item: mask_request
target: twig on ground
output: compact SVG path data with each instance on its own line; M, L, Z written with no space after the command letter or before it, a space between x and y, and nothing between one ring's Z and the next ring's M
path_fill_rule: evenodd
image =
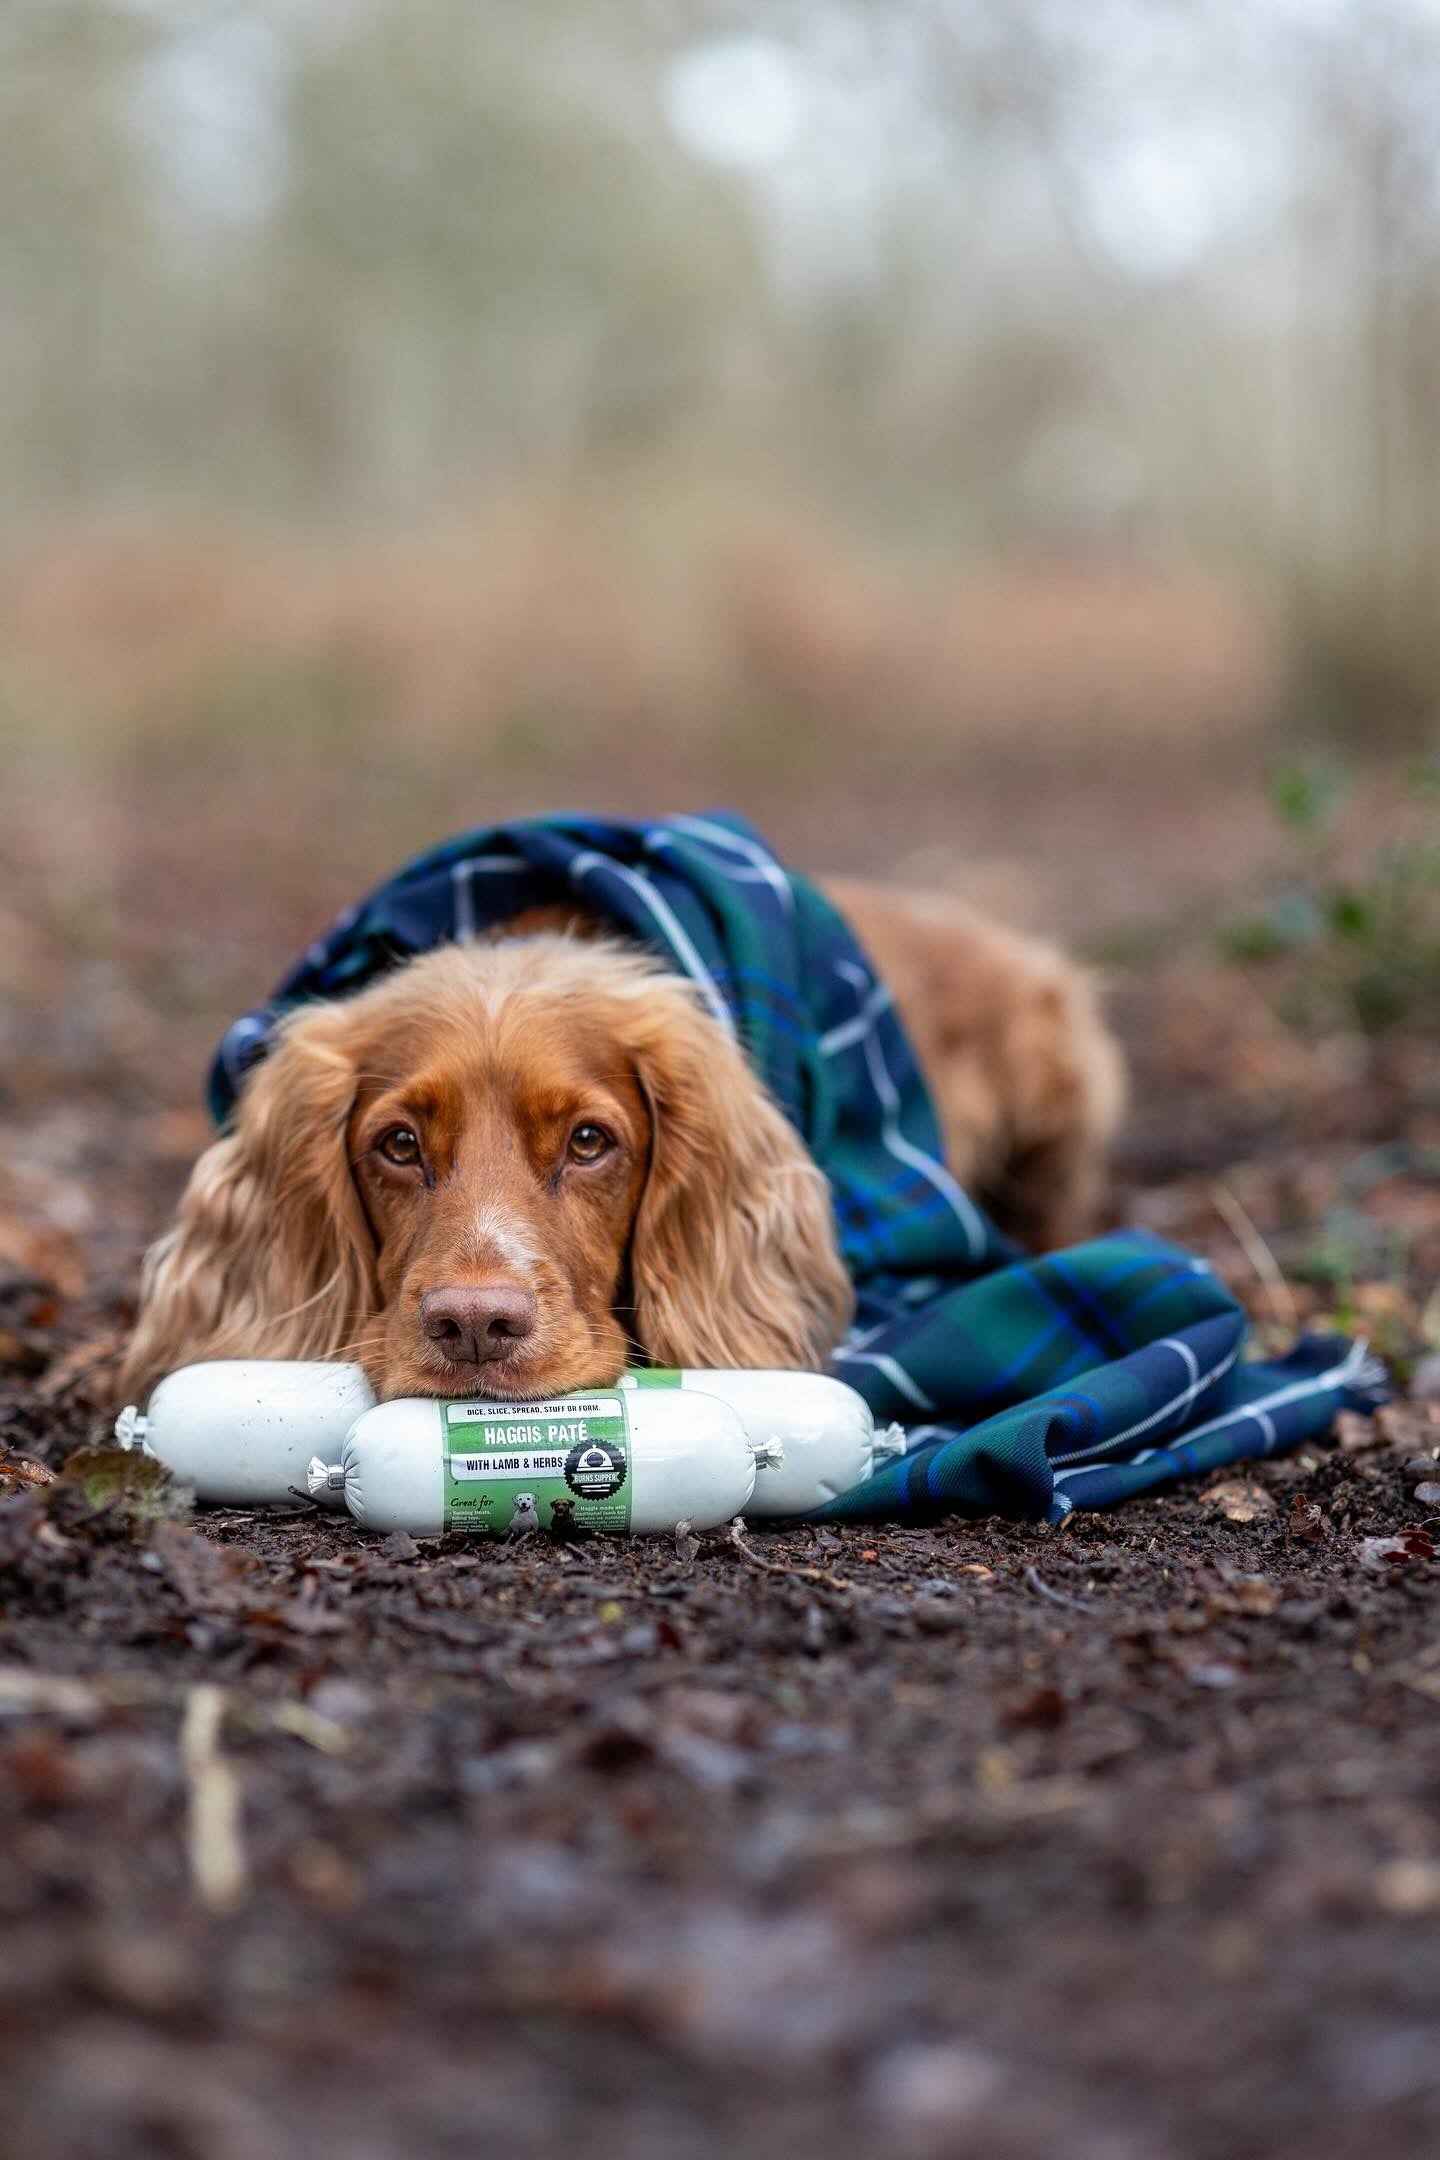
M1040 1576L1034 1565L1030 1563L1024 1570L1024 1580L1029 1588L1046 1600L1062 1606L1083 1609L1085 1601L1058 1591L1046 1583Z
M298 1702L282 1702L269 1711L269 1721L274 1728L288 1733L323 1753L337 1755L344 1753L351 1745L351 1736L342 1725Z
M99 1686L87 1680L19 1667L0 1666L0 1715L44 1713L67 1719L89 1722L101 1714L103 1699Z
M748 1564L768 1573L814 1582L843 1591L853 1591L859 1586L828 1571L800 1565L793 1565L767 1560L745 1541L743 1517L735 1517L729 1526L728 1541Z
M188 1691L181 1730L180 1747L189 1793L187 1844L191 1872L199 1897L213 1912L232 1912L244 1898L247 1876L240 1834L240 1795L235 1774L220 1752L220 1736L226 1705L226 1690L212 1684L200 1684Z
M1233 1191L1222 1181L1216 1180L1210 1187L1210 1199L1239 1245L1266 1293L1276 1322L1292 1330L1299 1329L1299 1316L1292 1291L1272 1251L1250 1215Z

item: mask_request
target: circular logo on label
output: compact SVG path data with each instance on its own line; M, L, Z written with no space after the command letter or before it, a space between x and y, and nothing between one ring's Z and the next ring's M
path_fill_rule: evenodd
M623 1448L607 1441L594 1440L574 1445L566 1459L565 1476L568 1485L581 1499L602 1500L610 1498L618 1491L626 1476L626 1458Z

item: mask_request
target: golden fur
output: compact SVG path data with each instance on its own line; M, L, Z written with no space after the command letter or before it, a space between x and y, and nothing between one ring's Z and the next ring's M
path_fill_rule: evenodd
M214 1357L359 1357L382 1394L489 1391L535 1398L615 1378L633 1342L664 1364L808 1366L821 1361L849 1320L851 1289L835 1249L827 1185L797 1136L693 990L634 950L551 934L434 952L349 1000L305 1008L287 1021L276 1049L245 1085L234 1130L200 1158L174 1228L150 1256L125 1386L138 1392L176 1364ZM520 1279L538 1300L538 1326L497 1374L478 1366L461 1381L418 1324L419 1298L442 1285ZM426 1132L434 1184L411 1182L402 1207L366 1166L370 1131L401 1116ZM585 1118L617 1134L617 1159L607 1182L558 1169L564 1132Z
M956 899L834 878L823 881L827 893L855 931L879 977L889 985L937 1107L948 1167L1020 1242L1041 1250L1072 1242L1092 1230L1103 1193L1108 1151L1125 1104L1125 1074L1119 1047L1105 1024L1093 979L1050 942L997 925Z
M427 954L354 997L296 1012L243 1090L234 1128L199 1159L172 1230L149 1255L124 1385L135 1396L176 1365L216 1357L358 1357L382 1395L483 1393L530 1399L610 1382L636 1350L672 1365L818 1366L843 1334L853 1308L823 1177L737 1047L686 982L582 920L547 913L474 944ZM835 880L829 888L892 989L938 1103L950 1166L1021 1235L1039 1246L1070 1239L1088 1225L1122 1094L1121 1066L1087 980L1051 947L997 928L953 903ZM524 1332L462 1364L426 1324L420 1301L443 1293L525 1300ZM606 1148L597 1161L572 1159L576 1132L601 1132ZM415 1163L390 1161L397 1130L416 1139Z

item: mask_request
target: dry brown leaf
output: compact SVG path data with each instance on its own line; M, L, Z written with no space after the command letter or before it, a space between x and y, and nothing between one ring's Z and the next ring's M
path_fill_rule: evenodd
M48 1486L58 1482L56 1473L41 1464L21 1458L0 1459L0 1478L31 1486Z
M1433 1861L1419 1858L1399 1858L1383 1864L1377 1871L1374 1880L1375 1897L1382 1910L1396 1917L1414 1917L1434 1913L1440 1906L1440 1866Z
M1300 1541L1314 1543L1323 1540L1328 1530L1328 1520L1319 1505L1302 1492L1294 1496L1287 1528L1289 1536Z
M1394 1537L1366 1537L1361 1542L1360 1554L1362 1566L1373 1573L1387 1575L1416 1563L1435 1559L1435 1544L1430 1532L1418 1527Z
M1199 1495L1201 1505L1219 1511L1228 1519L1241 1524L1273 1516L1276 1511L1274 1499L1263 1489L1245 1480L1226 1480Z
M1210 1596L1206 1602L1207 1613L1213 1616L1228 1616L1267 1617L1275 1611L1280 1601L1280 1592L1276 1585L1263 1575L1227 1574L1224 1579L1224 1588Z

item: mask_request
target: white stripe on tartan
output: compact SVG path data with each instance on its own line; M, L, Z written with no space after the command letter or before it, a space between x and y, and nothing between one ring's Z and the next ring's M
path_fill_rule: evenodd
M703 819L688 815L671 817L669 824L676 831L687 832L709 842L712 846L738 854L754 867L748 872L731 871L727 873L740 882L765 882L775 890L790 912L794 912L795 902L793 890L783 869L765 850L749 839ZM646 846L663 846L669 844L669 835L658 830L646 834Z
M899 1129L900 1098L883 1059L873 1026L865 1038L865 1054L870 1076L883 1107L882 1142L890 1154L925 1177L946 1200L966 1234L972 1257L980 1257L985 1247L985 1229L974 1206L943 1164L906 1139ZM870 980L864 971L851 962L838 962L836 971L863 992Z
M735 1032L733 1019L711 976L690 939L664 899L642 875L594 851L584 851L573 858L570 867L571 881L577 883L596 867L613 873L632 889L650 910L673 947L686 973L695 981L712 1013L732 1036Z
M866 1328L853 1325L845 1337L842 1348L853 1352L866 1348L872 1342L884 1334L894 1323L890 1318L873 1324Z
M834 1354L835 1363L870 1365L884 1373L896 1388L918 1407L933 1412L938 1406L923 1391L897 1359L885 1354L864 1352L848 1348L840 1348Z
M530 870L534 867L522 856L511 854L458 859L452 866L452 882L454 895L455 941L462 944L473 941L477 928L474 913L472 879L478 875Z
M889 985L877 984L865 1002L860 1013L850 1020L835 1027L819 1038L818 1048L821 1055L828 1057L861 1041L873 1027L880 1013L888 1009L894 1001Z
M1201 1388L1201 1382L1198 1363L1193 1351L1181 1338L1161 1338L1158 1346L1171 1348L1178 1352L1191 1375L1191 1383L1186 1408Z
M1163 1338L1151 1347L1172 1349L1180 1356L1191 1376L1188 1386L1159 1409L1123 1432L1087 1448L1052 1458L1054 1464L1094 1462L1102 1455L1162 1423L1178 1411L1188 1408L1198 1395L1226 1373L1238 1360L1243 1343L1238 1343L1232 1351L1203 1376L1199 1374L1198 1363L1188 1345L1174 1338Z
M475 922L468 861L461 859L452 866L452 900L456 942L463 944L473 941L475 934Z
M902 1459L930 1441L953 1436L954 1428L941 1425L926 1424L904 1428L905 1444L902 1454Z
M1358 1381L1366 1368L1368 1357L1368 1342L1361 1340L1356 1342L1342 1362L1321 1374L1291 1384L1249 1404L1239 1405L1192 1429L1176 1436L1178 1444L1188 1446L1197 1440L1249 1419L1274 1432L1268 1412L1347 1383ZM1057 1473L1055 1483L1074 1477L1082 1477L1088 1468L1115 1468L1128 1466L1092 1462L1075 1465L1071 1470ZM1130 1460L1139 1464L1160 1451L1146 1448Z

